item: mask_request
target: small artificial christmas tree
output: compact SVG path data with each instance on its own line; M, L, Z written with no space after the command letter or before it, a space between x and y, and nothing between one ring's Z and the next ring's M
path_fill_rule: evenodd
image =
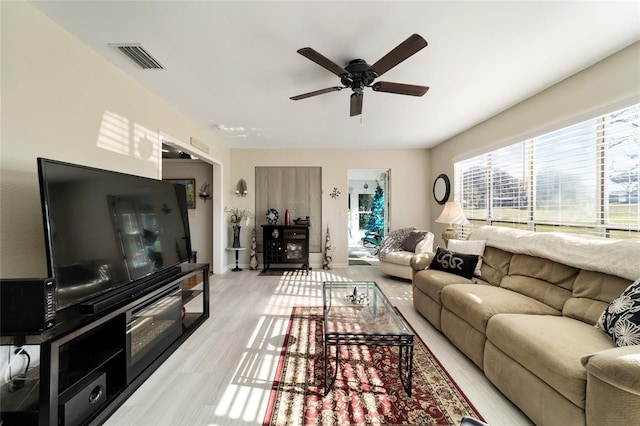
M384 235L384 196L382 187L378 184L377 184L373 198L371 208L371 212L367 226L367 233L370 235L378 232L381 239Z

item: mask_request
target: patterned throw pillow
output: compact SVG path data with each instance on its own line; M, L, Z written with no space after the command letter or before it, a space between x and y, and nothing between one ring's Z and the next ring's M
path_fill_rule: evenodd
M482 257L485 250L486 240L462 240L452 239L448 241L448 249L455 252L459 253L468 254L474 254L479 256L479 258L475 268L474 274L479 277L481 276Z
M596 323L596 327L604 331L618 347L625 346L640 345L640 277L624 291L619 297L612 301Z
M400 250L400 246L402 242L415 228L411 227L412 228L403 228L391 231L389 234L384 237L381 243L379 251L379 258L382 262L384 260L387 254L395 251Z
M476 255L457 253L438 247L435 255L429 267L430 269L439 270L462 276L468 279L473 277L474 270L478 260L478 256Z
M424 239L427 232L425 231L419 231L413 230L402 242L400 248L405 251L415 252L416 246Z

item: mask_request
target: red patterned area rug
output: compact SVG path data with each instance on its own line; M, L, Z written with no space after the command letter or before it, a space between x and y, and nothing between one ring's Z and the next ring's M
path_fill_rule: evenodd
M408 397L401 383L398 373L398 349L392 347L340 346L340 365L335 383L327 396L323 396L324 390L323 364L322 360L323 332L322 307L299 307L293 309L264 424L269 426L304 425L458 425L463 415L483 419L434 356L417 335L414 344L414 359L412 397Z

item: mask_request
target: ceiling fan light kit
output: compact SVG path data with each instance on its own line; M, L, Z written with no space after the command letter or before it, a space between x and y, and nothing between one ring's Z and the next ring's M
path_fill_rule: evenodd
M352 59L347 66L343 68L310 47L301 48L297 52L312 61L338 76L342 85L314 91L291 97L289 98L295 101L348 88L353 92L350 97L350 116L356 116L362 113L364 89L368 87L374 91L421 97L429 90L429 86L423 86L374 80L379 77L420 50L427 46L426 40L417 34L413 34L371 66L363 59Z

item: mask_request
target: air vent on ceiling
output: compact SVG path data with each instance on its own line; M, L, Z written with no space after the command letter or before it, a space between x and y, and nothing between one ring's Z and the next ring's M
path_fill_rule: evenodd
M140 67L144 69L165 69L141 44L112 44L110 45L116 48L136 63Z

